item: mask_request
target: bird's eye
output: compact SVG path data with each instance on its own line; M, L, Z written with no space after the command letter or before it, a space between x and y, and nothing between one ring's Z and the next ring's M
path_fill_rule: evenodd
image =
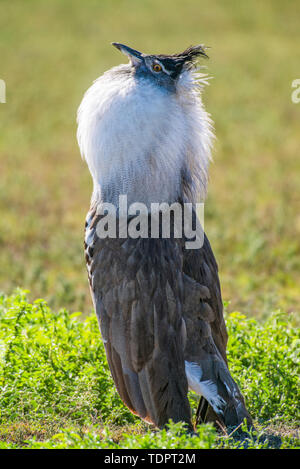
M160 72L162 69L161 65L158 64L158 63L154 63L152 67L153 71L158 72Z

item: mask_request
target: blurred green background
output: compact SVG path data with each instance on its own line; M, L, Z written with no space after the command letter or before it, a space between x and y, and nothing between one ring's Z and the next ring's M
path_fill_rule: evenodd
M175 53L192 44L203 43L210 46L207 72L214 77L202 97L215 122L216 141L205 213L205 227L218 260L224 300L229 301L228 311L239 309L247 315L264 316L272 310L280 308L286 312L299 311L300 295L300 174L299 143L300 105L291 102L292 81L300 76L300 0L275 1L191 0L86 0L44 1L0 0L0 78L5 80L7 88L7 102L0 107L0 289L9 294L17 285L29 289L32 298L44 297L55 307L62 306L87 312L92 309L83 254L83 228L92 188L91 180L85 163L81 160L76 140L76 111L84 92L95 78L108 68L124 61L124 57L109 44L113 41L123 42L147 53Z

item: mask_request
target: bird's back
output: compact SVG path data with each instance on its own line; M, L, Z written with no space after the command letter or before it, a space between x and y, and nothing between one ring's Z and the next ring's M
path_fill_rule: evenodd
M164 426L169 420L186 422L191 430L191 414L187 395L188 387L207 399L213 411L212 416L228 426L238 425L245 418L250 422L250 418L244 406L244 402L236 384L231 377L226 362L227 333L223 315L222 303L216 263L207 238L200 249L190 251L185 248L185 240L172 237L168 239L158 238L99 238L97 234L97 224L101 218L95 209L89 213L86 234L85 252L91 291L111 372L122 400L135 414L159 427Z
M147 56L125 46L117 44L131 57L131 65L118 67L104 74L86 93L78 111L78 141L93 178L94 186L91 208L86 219L85 252L91 291L111 372L119 393L125 404L136 414L159 427L165 426L169 419L186 422L192 430L190 406L187 395L189 388L202 395L210 406L211 412L204 412L227 425L237 425L245 418L251 422L239 389L229 373L226 357L227 334L224 319L217 265L209 243L204 234L203 243L193 249L187 248L185 230L178 237L178 223L171 218L169 236L164 234L163 219L159 218L158 229L154 237L151 229L152 215L165 213L165 206L175 204L184 215L187 204L193 216L192 225L197 220L195 209L197 200L204 200L212 135L211 122L203 107L199 93L199 82L189 66L195 55L202 53L200 47L187 49L184 53L172 56ZM134 220L134 213L139 213L138 221ZM111 210L112 219L106 214Z

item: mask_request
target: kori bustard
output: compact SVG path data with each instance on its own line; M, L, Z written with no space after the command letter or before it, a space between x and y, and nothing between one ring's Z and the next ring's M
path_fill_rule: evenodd
M192 225L197 224L196 203L205 199L212 137L212 124L199 96L206 79L196 70L197 57L207 57L203 46L195 46L173 55L147 55L122 44L112 44L129 58L129 63L112 68L95 81L85 94L78 111L78 144L92 176L94 188L85 228L85 254L92 298L98 319L109 365L116 387L123 401L133 413L161 428L170 420L186 422L188 428L192 429L190 404L187 396L190 389L201 395L197 416L199 422L211 420L226 426L238 426L245 418L250 426L251 420L238 387L229 372L226 356L227 336L217 266L210 244L204 233L201 245L188 249L185 234L178 236L174 219L170 216L171 229L168 236L164 235L162 215L166 206L173 204L192 207ZM137 232L155 211L159 221L155 236L147 229L141 234L130 236L126 230L133 219L133 212L121 210L120 197L126 197L127 207L138 203L140 217L135 226ZM109 224L115 229L104 231ZM115 207L108 218L109 207ZM115 223L122 218L122 224Z

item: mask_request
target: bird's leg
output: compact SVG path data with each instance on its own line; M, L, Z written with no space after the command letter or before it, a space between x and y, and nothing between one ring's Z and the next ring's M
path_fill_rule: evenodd
M204 423L206 422L207 414L209 406L208 401L202 396L201 396L196 413L196 426L199 424Z

